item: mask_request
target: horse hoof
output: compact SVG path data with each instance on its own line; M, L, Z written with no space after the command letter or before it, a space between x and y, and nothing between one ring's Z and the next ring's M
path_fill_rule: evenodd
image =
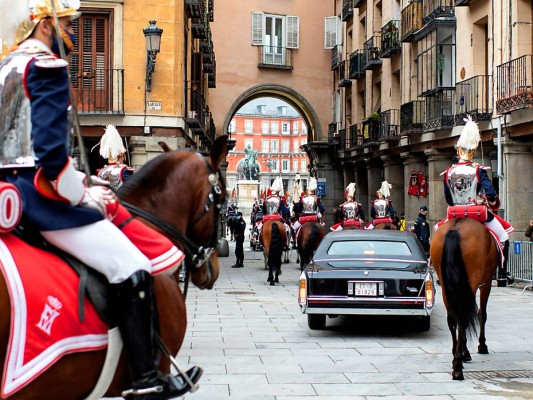
M454 371L452 374L452 379L455 380L464 380L464 376L462 371Z
M273 278L269 276L267 279L267 282L273 282Z
M478 348L478 354L489 354L488 347L485 345L479 345Z
M275 278L274 282L277 283L279 283L279 279L277 278Z
M274 286L275 285L274 281L270 281L270 286Z
M462 354L462 361L464 362L468 362L472 361L472 358L469 352L468 351Z

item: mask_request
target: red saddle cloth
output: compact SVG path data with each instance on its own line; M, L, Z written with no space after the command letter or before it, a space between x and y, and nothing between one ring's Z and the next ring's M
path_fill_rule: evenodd
M381 218L377 218L373 219L373 225L375 226L379 224L384 224L391 223L391 218L389 217L385 217Z
M1 397L6 398L22 388L42 373L64 355L75 352L98 350L106 347L108 343L107 326L100 319L91 303L84 299L85 315L84 321L80 322L78 315L77 291L79 278L75 272L62 260L57 256L39 249L32 247L12 234L0 234L0 267L9 293L12 310L10 332L1 388Z
M343 224L344 227L349 226L354 226L361 227L361 222L359 220L351 219L347 219L349 220L345 220Z
M281 220L281 216L278 214L272 214L270 215L264 215L263 218L263 222L265 222L269 220Z
M486 205L458 205L454 206L448 206L447 211L447 216L448 220L456 218L471 218L481 222L487 221L488 215L488 211Z
M312 222L317 222L318 220L318 216L316 215L311 215L307 216L300 216L299 218L299 222L302 226L305 222L311 221Z

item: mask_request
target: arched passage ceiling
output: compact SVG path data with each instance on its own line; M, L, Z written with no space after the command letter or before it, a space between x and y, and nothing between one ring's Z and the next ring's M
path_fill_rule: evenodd
M321 125L319 121L318 116L307 100L294 90L284 86L273 84L262 84L253 87L240 94L236 99L228 110L224 122L224 132L227 132L231 120L237 111L248 102L252 100L264 97L273 97L284 101L291 105L302 117L308 129L308 141L310 142L319 140L323 137L322 132Z

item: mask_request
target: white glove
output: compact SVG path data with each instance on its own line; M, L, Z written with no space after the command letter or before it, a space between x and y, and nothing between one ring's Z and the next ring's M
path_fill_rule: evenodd
M106 180L102 179L97 176L93 175L91 175L90 178L91 183L94 185L109 187L110 187L110 182Z
M103 186L93 186L89 188L85 188L85 193L81 202L80 206L89 208L93 208L97 210L105 217L112 220L117 209L118 198L114 192L110 188Z

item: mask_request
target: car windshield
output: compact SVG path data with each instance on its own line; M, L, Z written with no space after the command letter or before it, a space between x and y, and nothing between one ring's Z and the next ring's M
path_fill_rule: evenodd
M347 255L352 256L409 256L413 254L405 242L389 241L369 241L363 240L359 241L354 240L350 241L337 241L332 243L326 253L331 256Z

